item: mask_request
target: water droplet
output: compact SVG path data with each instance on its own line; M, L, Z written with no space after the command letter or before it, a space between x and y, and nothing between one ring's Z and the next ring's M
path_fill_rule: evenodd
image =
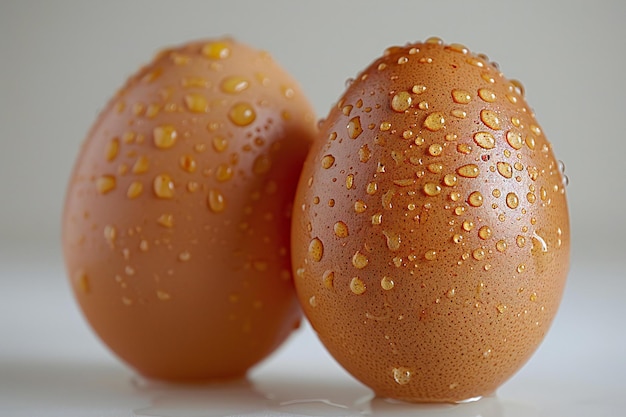
M443 45L443 41L441 38L434 36L427 38L424 43L428 44ZM403 368L401 369L405 369L407 368Z
M231 94L236 94L241 92L245 90L249 87L249 83L247 79L239 76L231 76L223 79L220 85L222 91Z
M519 200L516 194L511 192L507 194L506 199L506 203L509 208L513 209L517 208L519 204Z
M463 236L459 234L455 234L452 239L454 243L461 243L463 239Z
M142 193L143 187L142 183L141 183L137 181L133 181L129 186L127 192L127 197L131 199L133 199L137 197Z
M432 156L439 156L442 154L443 150L443 146L440 144L434 143L436 144L431 144L428 149L429 154Z
M350 283L350 289L354 294L359 295L363 294L366 290L366 286L364 282L359 278L357 277L353 277Z
M322 241L318 238L316 237L311 240L309 245L308 252L309 256L312 260L316 262L320 262L323 256L324 251L324 247Z
M463 222L462 227L465 231L470 231L473 229L474 225L474 224L471 220L467 220Z
M348 227L345 222L339 221L334 224L334 232L337 237L343 238L348 236L349 234Z
M434 112L429 114L422 125L427 129L431 131L439 131L445 127L445 118L443 113L439 112Z
M213 42L205 44L202 49L202 53L205 57L213 59L224 59L228 57L231 52L227 43L216 41L218 42Z
M365 268L367 265L369 261L366 255L365 255L359 251L358 251L353 255L352 259L352 263L355 268L360 269Z
M162 290L158 290L156 291L157 297L158 299L162 301L166 301L171 299L171 295L167 292Z
M161 214L157 219L157 223L162 226L168 228L172 228L174 225L174 216L171 214Z
M496 130L500 130L500 121L498 116L496 112L488 109L483 109L480 113L480 117L484 124L492 129Z
M450 299L454 298L455 294L456 296L456 292L455 288L450 288L446 293L446 297Z
M227 181L231 179L233 175L233 171L231 167L229 165L225 164L221 164L217 167L216 172L216 178L219 182L223 182Z
M180 253L179 253L178 257L179 261L184 262L186 262L190 260L191 259L191 255L189 251L184 251Z
M317 306L317 301L315 296L311 296L309 299L309 305L314 308Z
M228 146L228 140L225 138L220 136L217 136L213 137L212 142L214 149L218 152L223 152Z
M530 296L529 298L531 302L536 302L537 300L537 295L534 291Z
M410 94L405 91L401 91L393 96L391 103L391 106L394 111L402 113L406 111L410 107L412 102L412 98Z
M481 193L477 191L471 192L467 200L470 205L474 207L478 207L482 206L483 202L483 197Z
M475 164L469 164L462 166L457 169L457 172L460 176L468 178L474 178L478 177L479 173L479 169L477 165Z
M334 156L327 154L329 155L326 155L322 158L321 163L322 168L327 169L331 168L335 161L335 160Z
M436 196L440 194L442 190L440 186L438 184L432 183L426 183L423 188L424 193L429 196Z
M382 222L382 217L383 217L382 213L377 213L372 216L372 225L380 225Z
M74 277L75 284L77 287L81 292L86 294L90 292L90 285L89 278L85 271L83 270L78 270L75 274L75 279Z
M349 174L346 178L346 188L348 189L352 189L354 184L354 176L353 174Z
M400 248L401 240L400 236L398 234L394 233L385 230L382 232L386 238L386 242L388 249L392 251L396 251Z
M393 189L389 189L388 191L384 193L381 199L382 204L383 208L387 210L391 210L393 207L392 203L392 199L395 194L395 190Z
M383 289L387 291L393 289L395 285L394 281L389 277L385 276L381 279L381 286Z
M466 104L470 103L471 99L471 97L470 93L464 90L455 89L453 90L452 91L452 95L454 102L461 104Z
M484 240L486 240L490 238L492 234L492 233L491 229L487 226L483 226L479 229L478 233L480 238Z
M349 116L353 108L353 106L351 105L347 105L342 108L342 112L345 116Z
M258 175L261 175L267 173L270 169L272 164L271 160L267 155L263 154L260 154L255 160L253 164L253 172Z
M208 193L208 198L207 200L209 208L214 212L217 213L224 211L225 207L226 207L226 203L225 199L223 195L219 190L215 189L210 189Z
M519 248L523 248L525 245L526 240L524 236L518 235L516 238L516 243Z
M324 286L328 289L333 289L334 285L334 272L329 270L327 270L323 273L322 277L324 284Z
M493 149L495 146L495 139L494 137L491 133L487 132L476 132L473 137L475 142L481 147L485 149Z
M188 155L184 155L180 157L179 162L180 167L185 171L191 173L195 172L197 167L195 159L192 156Z
M351 118L347 126L348 136L352 139L356 139L363 131L361 124L360 117L356 116L358 117Z
M371 152L367 144L365 144L359 148L359 160L364 163L368 161L370 161L369 160L371 156Z
M467 116L467 112L461 109L454 109L451 111L451 115L457 118L462 119L466 118Z
M496 249L500 252L505 252L507 248L507 243L503 240L499 240L496 244Z
M424 258L429 261L433 261L436 260L437 256L437 252L434 250L429 250L425 253Z
M457 184L458 178L453 174L446 174L444 177L444 184L451 187Z
M209 105L207 100L202 94L196 93L190 93L185 95L185 103L187 107L191 112L198 113L206 113L209 109Z
M418 103L418 108L422 110L428 110L429 106L428 102L426 101L420 101L422 102Z
M173 181L169 175L165 174L160 174L155 177L153 181L153 190L155 194L158 198L166 199L170 199L174 197L174 185Z
M115 189L116 185L116 178L111 175L103 175L96 180L96 185L97 191L101 194L105 194Z
M108 143L105 150L105 157L108 162L113 161L117 156L119 152L119 138L112 138Z
M166 149L170 148L175 144L178 134L174 126L172 125L165 125L154 128L153 133L153 141L157 148L162 149Z
M382 131L389 131L391 128L391 123L386 121L385 121L381 123L379 129Z
M517 150L521 149L523 145L522 135L520 133L510 130L512 131L508 131L506 135L506 139L510 146Z
M371 182L367 184L366 189L367 194L371 195L375 194L378 188L378 186L376 182Z
M421 94L426 91L426 86L422 85L414 85L411 90L414 94Z
M399 367L397 368L393 368L392 373L393 373L393 377L396 383L400 385L405 385L409 383L411 379L412 374L410 370L410 369L403 367Z
M438 163L432 163L427 166L428 171L432 173L438 174L442 172L444 167L442 163L436 162Z
M510 164L505 162L498 162L497 165L497 169L500 174L501 175L506 178L512 178L512 168Z
M473 258L480 261L481 260L482 260L485 258L486 254L485 250L481 248L475 249L472 253Z
M491 103L496 101L496 96L494 92L490 90L485 88L482 88L478 90L478 94L479 96L483 101Z
M367 209L367 205L362 201L361 200L357 200L354 205L354 209L356 213L362 213Z
M518 273L522 273L524 272L526 267L525 266L524 264L519 264L521 265L518 265L516 269Z
M246 126L251 124L256 118L256 113L253 107L249 104L245 102L238 102L232 106L228 114L228 116L232 123L238 126Z

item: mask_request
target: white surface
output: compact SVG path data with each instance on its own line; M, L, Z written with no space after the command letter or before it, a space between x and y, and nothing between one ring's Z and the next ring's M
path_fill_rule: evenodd
M347 374L329 357L308 326L299 331L279 351L253 371L248 382L208 386L174 386L145 381L137 377L108 352L94 336L80 314L67 285L58 251L45 246L20 247L3 245L0 251L0 416L80 417L141 415L171 417L238 416L378 416L525 417L529 416L562 417L616 417L626 414L626 363L625 304L622 297L626 289L622 264L607 258L574 261L561 310L544 342L528 364L499 390L496 396L468 404L454 405L409 405L373 398L370 391Z

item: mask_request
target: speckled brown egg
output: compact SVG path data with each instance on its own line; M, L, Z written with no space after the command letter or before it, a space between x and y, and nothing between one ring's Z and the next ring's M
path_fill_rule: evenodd
M293 197L301 166L316 130L313 110L295 81L266 54L228 38L191 43L163 51L129 80L104 109L93 126L79 154L69 186L63 220L63 249L73 291L90 325L111 350L140 373L151 378L175 380L197 380L238 377L273 351L297 326L301 317L291 278L289 234Z
M296 288L306 315L329 352L353 375L381 396L416 402L464 400L492 393L527 361L545 335L559 305L568 269L570 234L565 192L565 177L538 122L524 98L522 84L505 78L496 64L458 44L444 45L440 39L432 38L425 42L390 48L354 79L322 124L319 139L306 160L295 201L292 234L292 251Z

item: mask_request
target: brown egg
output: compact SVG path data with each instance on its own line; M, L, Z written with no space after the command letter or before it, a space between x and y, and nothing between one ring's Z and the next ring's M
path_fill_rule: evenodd
M457 44L445 45L435 37L425 42L390 48L352 82L321 126L321 139L315 144L306 161L296 196L292 233L292 251L296 288L306 315L327 349L349 372L381 396L416 402L463 400L492 393L527 361L546 333L559 305L568 269L570 233L563 172L525 99L522 84L504 78L497 65Z
M77 160L69 186L63 220L63 243L66 263L74 293L89 323L111 350L146 377L175 380L199 380L240 376L271 352L298 326L301 315L291 280L289 234L292 203L298 176L316 130L313 110L295 81L266 54L226 38L192 43L163 51L131 78L106 107L90 131Z

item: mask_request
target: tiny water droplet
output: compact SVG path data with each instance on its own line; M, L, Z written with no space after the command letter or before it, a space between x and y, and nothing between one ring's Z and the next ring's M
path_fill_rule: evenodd
M476 132L473 137L476 144L485 149L493 149L495 146L495 139L494 137L491 133L487 132Z
M506 162L499 162L495 165L497 165L497 169L500 174L501 175L506 178L512 178L513 172L512 168L510 164Z
M431 261L432 261L436 260L437 256L437 252L434 250L428 250L425 254L424 256L426 260Z
M153 140L156 147L160 149L167 149L172 147L176 142L178 135L177 131L173 125L164 125L153 128Z
M220 85L221 90L226 93L232 94L236 94L241 92L245 90L249 87L249 82L246 78L239 76L231 76L223 79Z
M473 191L469 196L467 201L470 205L474 207L478 207L482 206L483 202L483 197L481 193L477 191Z
M104 194L108 193L113 190L116 186L116 178L111 175L103 175L96 180L96 186L97 190L100 194Z
M348 135L351 139L355 139L358 138L363 131L361 124L360 117L356 116L358 117L351 118L347 126Z
M463 90L456 89L452 90L452 95L454 102L461 104L467 104L471 102L471 97L470 93L464 90Z
M445 127L445 118L443 113L439 112L434 112L429 114L422 125L427 129L431 131L439 131Z
M131 199L133 199L137 197L141 194L143 190L143 186L141 182L135 181L133 181L129 186L127 192L127 197Z
M511 192L507 194L506 199L506 203L509 208L513 209L517 208L519 204L519 200L516 194Z
M479 173L479 169L477 165L475 164L468 164L458 168L457 172L460 176L468 178L474 178L478 177Z
M325 286L328 289L333 289L334 287L334 272L329 270L326 270L323 274L322 278Z
M355 212L359 213L363 213L367 208L367 206L363 201L359 200L357 200L354 205L354 208Z
M492 91L488 89L484 88L480 88L478 91L479 96L483 101L491 103L496 101L496 94Z
M393 368L392 373L393 373L393 377L396 383L400 385L406 385L410 382L412 374L410 369L405 367L400 367L396 368Z
M500 130L500 120L496 112L488 109L483 109L480 113L480 117L482 122L488 127L494 130Z
M405 91L401 91L393 96L391 103L391 107L394 111L402 113L406 111L410 107L412 102L412 98L410 94Z
M224 42L213 42L205 44L202 49L202 53L205 57L213 59L223 59L227 58L230 54L230 50L228 44Z
M350 289L354 294L358 295L362 295L366 290L366 286L364 282L358 277L353 277L350 283Z
M442 190L440 186L438 184L432 183L426 183L423 188L424 193L429 196L436 196L440 194Z
M327 154L329 155L326 155L322 158L321 163L322 168L327 169L329 169L334 164L335 160L334 156Z
M369 262L369 261L366 255L365 255L359 251L358 251L353 255L352 259L352 263L354 267L358 269L362 269L366 267Z
M207 99L202 94L198 93L190 93L185 95L185 103L189 111L196 113L206 113L209 109L209 105Z
M339 221L334 224L334 232L337 237L343 238L348 237L349 233L348 227L345 222Z
M389 277L385 276L381 279L381 286L383 289L387 291L393 289L395 285L394 281Z
M478 233L480 238L484 240L486 240L490 238L492 234L492 233L491 229L487 226L483 226L479 229Z
M383 230L383 232L382 232L386 238L386 242L388 249L392 251L396 251L400 248L401 240L400 236L398 234Z
M174 216L171 214L161 214L157 220L157 223L162 226L168 228L172 228L174 225Z
M174 185L173 181L169 175L165 174L160 174L155 177L153 181L153 190L155 194L158 198L167 199L172 199L174 196Z

